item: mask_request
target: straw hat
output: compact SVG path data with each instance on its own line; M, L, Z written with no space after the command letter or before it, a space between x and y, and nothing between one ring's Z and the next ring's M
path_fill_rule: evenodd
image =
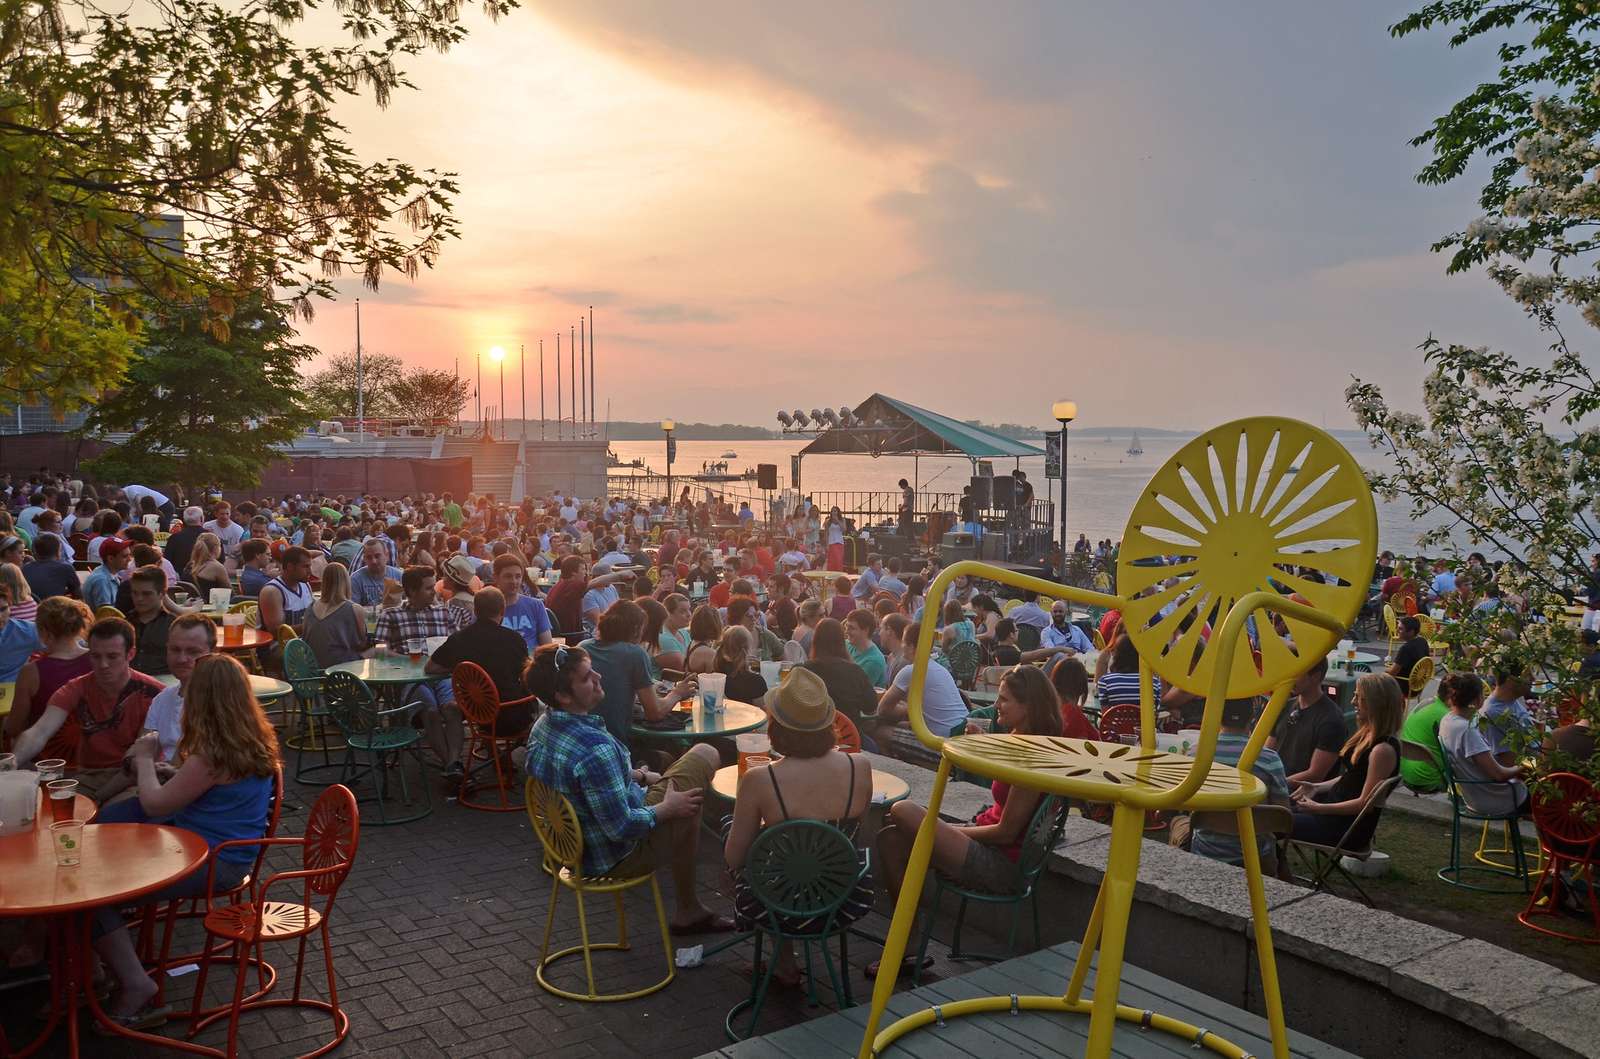
M476 572L476 564L465 555L455 554L446 559L442 566L442 571L447 579L453 584L463 588L470 588Z
M822 678L812 671L804 668L794 668L784 682L767 693L764 700L765 707L773 720L791 730L811 732L831 729L834 723L835 707Z

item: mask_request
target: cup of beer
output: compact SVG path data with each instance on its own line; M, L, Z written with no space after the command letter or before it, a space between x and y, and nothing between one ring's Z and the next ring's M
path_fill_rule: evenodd
M61 867L77 866L81 861L81 852L84 830L84 822L76 819L54 821L50 826L51 837L57 865Z
M49 782L46 788L52 822L56 822L73 819L74 804L79 781L75 779L60 779Z
M408 656L411 662L415 664L421 662L424 641L420 638L409 638L406 642L406 648Z
M241 613L225 613L222 617L222 643L236 645L242 643L245 620L245 615Z
M62 779L66 765L66 760L57 758L37 761L34 766L39 778L39 787L47 787L50 782Z
M735 738L738 755L738 775L741 777L749 770L751 758L763 757L769 762L771 746L769 737L763 733L757 732L739 733Z

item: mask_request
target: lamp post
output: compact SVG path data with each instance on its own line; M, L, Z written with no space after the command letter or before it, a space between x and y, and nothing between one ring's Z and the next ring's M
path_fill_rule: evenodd
M670 517L674 503L672 487L672 465L675 455L675 444L672 433L675 428L675 423L672 419L661 420L660 425L665 434L666 442L666 480L668 496L668 512Z
M1063 584L1065 582L1068 544L1067 537L1067 485L1068 425L1077 417L1078 411L1076 403L1072 401L1055 401L1052 406L1052 415L1060 424L1060 514L1059 519L1062 556L1060 575Z
M489 352L491 359L499 364L500 387L500 394L499 415L501 426L500 432L502 441L506 440L506 434L504 418L505 412L504 366L505 352L501 346L493 346Z

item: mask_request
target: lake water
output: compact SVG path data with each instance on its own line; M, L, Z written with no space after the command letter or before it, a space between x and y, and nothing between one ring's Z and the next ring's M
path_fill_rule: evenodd
M1127 456L1128 437L1069 439L1067 515L1070 538L1084 532L1093 540L1121 537L1130 509L1154 472L1189 439L1178 437L1143 438L1143 456ZM805 492L869 490L894 491L899 478L913 479L912 458L816 455L802 461L802 485ZM764 462L777 464L780 488L790 486L791 458L809 439L785 439L728 441L678 441L673 475L698 474L702 463L717 461L725 451L738 454L727 462L737 472ZM1411 522L1406 504L1386 504L1378 500L1379 545L1405 555L1414 551L1418 534L1431 523ZM925 457L916 461L916 483L921 491L959 493L972 474L969 460ZM625 463L639 457L657 474L665 471L665 441L613 441L610 446ZM1059 482L1044 479L1043 458L1021 459L1020 464L1041 499L1048 495L1059 499ZM1387 461L1362 442L1345 442L1361 465L1379 470ZM1016 463L1010 459L993 461L995 474L1008 473Z

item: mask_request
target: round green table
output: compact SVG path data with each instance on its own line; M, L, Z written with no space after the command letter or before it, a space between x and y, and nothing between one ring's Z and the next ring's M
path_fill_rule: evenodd
M872 804L886 806L904 799L909 795L909 786L904 780L888 772L872 769L873 793ZM739 777L738 764L721 767L714 775L711 787L712 792L730 801L735 800Z
M692 709L679 709L673 712L691 714L692 722L681 729L671 730L658 730L635 723L630 726L630 735L639 738L696 742L731 736L761 728L767 722L767 714L761 707L730 699L725 701L724 709L713 715L707 715L700 706L700 699L697 695L692 701Z
M272 700L290 695L293 691L292 685L284 681L264 675L252 674L248 676L252 693L261 701ZM166 687L176 687L179 683L178 677L168 674L155 677Z
M398 685L442 681L449 678L449 673L429 673L425 671L426 658L413 663L407 654L391 654L383 658L365 658L329 666L326 671L350 673L369 685Z

